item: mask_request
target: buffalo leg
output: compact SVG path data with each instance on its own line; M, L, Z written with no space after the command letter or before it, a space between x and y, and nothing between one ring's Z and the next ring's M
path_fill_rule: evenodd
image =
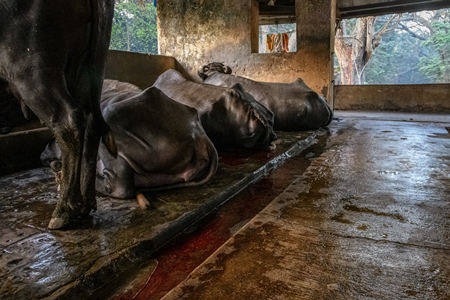
M100 139L100 135L98 129L93 127L97 125L92 119L92 114L87 119L87 124L84 138L84 142L81 173L81 187L82 204L83 206L81 212L84 216L85 215L89 214L91 210L97 210L97 205L95 195L95 175L96 169L97 155Z
M61 150L62 158L62 167L61 186L59 199L55 208L48 226L51 229L59 229L65 226L80 214L80 209L82 202L80 187L81 177L81 165L84 143L86 123L86 117L81 108L75 102L73 98L67 90L66 85L61 79L65 77L50 72L45 74L39 74L34 81L27 76L27 80L15 82L14 91L52 132ZM42 78L52 83L52 87L48 89L48 83L40 81ZM28 86L30 82L34 85ZM45 98L45 102L40 100ZM94 177L95 173L90 176Z

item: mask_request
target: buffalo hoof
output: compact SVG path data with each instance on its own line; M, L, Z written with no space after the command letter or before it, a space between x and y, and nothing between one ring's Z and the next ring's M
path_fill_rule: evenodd
M273 151L274 150L277 148L277 145L282 143L282 140L281 139L277 139L273 141L269 144L268 149L269 150Z
M97 211L97 202L95 196L94 197L90 197L82 202L85 204L78 208L79 216L81 217L85 217L89 215L91 211Z
M96 204L95 207L88 206L88 207L85 206L80 209L80 217L85 217L89 215L91 211L96 211Z
M144 195L140 193L139 192L136 196L136 198L140 207L144 210L147 210L151 208L151 204L150 203Z
M63 228L70 223L71 219L69 213L62 213L54 218L53 216L48 225L48 228L52 230L62 229Z

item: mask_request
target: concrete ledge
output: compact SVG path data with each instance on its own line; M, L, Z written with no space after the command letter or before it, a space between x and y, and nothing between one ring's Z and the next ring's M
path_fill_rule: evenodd
M178 71L187 78L191 77L174 57L161 55L153 55L149 54L114 50L109 50L105 70L105 78L110 79L133 83L142 89L152 86L158 77L168 69L174 69Z
M315 140L315 132L303 133L278 133L283 142L273 151L249 151L221 153L218 173L209 183L200 187L146 194L154 208L143 212L134 201L119 200L103 197L98 197L98 211L69 231L49 231L46 227L55 204L57 195L53 175L48 169L41 168L0 177L1 194L0 207L0 243L2 250L0 261L0 299L17 299L26 298L32 294L36 298L84 299L102 296L102 290L111 288L119 278L140 264L148 262L155 251L181 233L201 220L235 195L293 156L299 154Z
M450 102L447 100L450 99L450 84L423 84L419 85L334 85L334 109L339 110L355 110L378 111L390 111L430 113L450 113Z
M20 128L14 128L14 131L5 135L0 135L0 153L2 153L0 160L0 176L21 170L35 168L41 166L40 155L47 143L51 140L52 136L51 132L45 127L35 127L32 125L28 125L29 127L25 129Z

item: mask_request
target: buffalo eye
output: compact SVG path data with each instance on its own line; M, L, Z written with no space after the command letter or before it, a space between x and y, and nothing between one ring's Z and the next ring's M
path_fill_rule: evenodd
M106 183L105 186L105 190L108 194L111 193L111 185L108 183Z
M106 193L109 194L112 192L111 177L112 177L111 173L108 169L104 169L102 173L103 175L103 179L105 183L104 184L104 188Z

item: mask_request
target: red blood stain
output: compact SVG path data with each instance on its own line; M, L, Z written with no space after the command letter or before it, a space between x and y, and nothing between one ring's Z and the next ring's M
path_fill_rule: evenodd
M111 298L115 300L136 299L155 300L161 298L182 281L198 266L231 237L233 233L230 229L236 225L252 218L288 186L294 176L306 168L310 161L300 158L294 158L284 165L280 167L267 177L261 180L248 189L225 204L213 215L208 216L193 232L177 239L152 257L158 261L158 265L150 278L143 278L140 286L131 291L121 294L117 294ZM234 161L230 158L229 162Z
M266 160L267 158L271 159L275 157L280 154L276 151L268 151L263 149L259 150L247 150L243 150L226 152L219 153L220 162L228 166L237 166L245 164L249 160L250 156L253 159L258 160L262 159Z

